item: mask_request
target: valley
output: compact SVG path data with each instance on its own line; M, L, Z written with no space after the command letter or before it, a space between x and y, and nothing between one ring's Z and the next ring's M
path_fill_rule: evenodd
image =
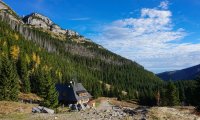
M200 120L200 67L199 65L179 70L155 74L144 67L133 59L129 59L115 53L87 38L74 30L63 28L56 23L47 16L36 12L21 16L10 7L4 1L0 0L0 120L57 120L112 120ZM141 12L147 12L140 17L139 21L145 19L155 19L163 12L166 14L161 17L171 16L166 10L157 11L158 8L152 9L156 11L151 15L147 8ZM129 29L135 26L133 26L126 25ZM137 44L132 48L137 49ZM74 19L77 21L85 19ZM123 30L115 28L116 31ZM111 35L108 31L107 37ZM131 34L130 30L126 35ZM143 31L143 28L138 29ZM125 21L118 21L117 23ZM119 24L122 26L125 24Z

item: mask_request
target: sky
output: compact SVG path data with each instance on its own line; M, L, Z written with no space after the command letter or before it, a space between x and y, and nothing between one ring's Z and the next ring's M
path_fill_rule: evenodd
M48 17L64 29L70 29L76 31L95 42L103 46L107 49L122 56L137 62L145 67L146 69L156 73L181 69L200 64L200 0L2 0L12 8L21 16L35 12L40 13Z

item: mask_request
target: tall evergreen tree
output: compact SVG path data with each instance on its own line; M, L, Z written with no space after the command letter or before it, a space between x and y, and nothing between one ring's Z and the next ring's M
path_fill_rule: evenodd
M20 57L17 63L18 73L22 83L21 90L21 91L25 93L29 93L31 88L30 87L29 73L28 70L27 65L25 59L25 57L24 56L20 56Z
M160 104L162 106L167 106L167 103L168 99L166 95L166 89L164 88L160 88L160 92L161 90L160 95L160 99L161 97Z
M179 96L178 91L175 85L170 81L167 86L166 94L165 94L167 98L167 105L172 106L179 105L180 101L179 103Z
M16 101L18 100L19 86L19 81L17 73L15 69L14 68L13 64L7 57L3 57L2 60L2 65L0 77L0 100L11 100Z
M179 91L179 97L182 105L182 102L184 105L186 97L185 96L185 91L183 87L184 86L180 86Z
M53 108L57 107L58 103L58 94L55 87L55 83L53 82L51 77L49 73L44 71L41 71L42 73L40 77L41 77L39 85L39 89L41 90L37 91L40 93L38 93L44 100L42 104L44 106L48 107Z

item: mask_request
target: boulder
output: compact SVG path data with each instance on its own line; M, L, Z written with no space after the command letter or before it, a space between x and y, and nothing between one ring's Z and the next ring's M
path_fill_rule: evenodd
M33 113L45 113L54 114L54 110L44 107L40 106L36 107L33 107L32 110Z
M32 110L33 113L41 113L40 109L37 107L33 107Z
M44 107L43 110L44 113L54 114L54 110Z

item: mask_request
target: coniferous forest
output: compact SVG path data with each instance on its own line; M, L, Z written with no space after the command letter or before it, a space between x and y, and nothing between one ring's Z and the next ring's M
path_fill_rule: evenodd
M116 97L120 100L137 100L140 104L153 106L154 105L164 106L187 105L199 105L200 81L198 77L196 80L188 81L164 82L152 73L146 70L141 66L135 62L131 61L113 53L103 48L99 48L99 46L92 42L86 42L82 44L79 44L73 41L76 37L71 37L61 41L55 38L51 37L51 35L35 28L26 28L26 32L23 35L19 26L13 29L6 21L5 19L1 18L0 25L0 100L18 101L18 95L20 92L25 93L35 93L44 99L42 105L53 108L58 107L58 94L55 88L55 84L59 83L66 84L75 78L84 85L94 98L102 96L112 97ZM30 40L24 35L29 33L30 36L35 36L34 39Z

